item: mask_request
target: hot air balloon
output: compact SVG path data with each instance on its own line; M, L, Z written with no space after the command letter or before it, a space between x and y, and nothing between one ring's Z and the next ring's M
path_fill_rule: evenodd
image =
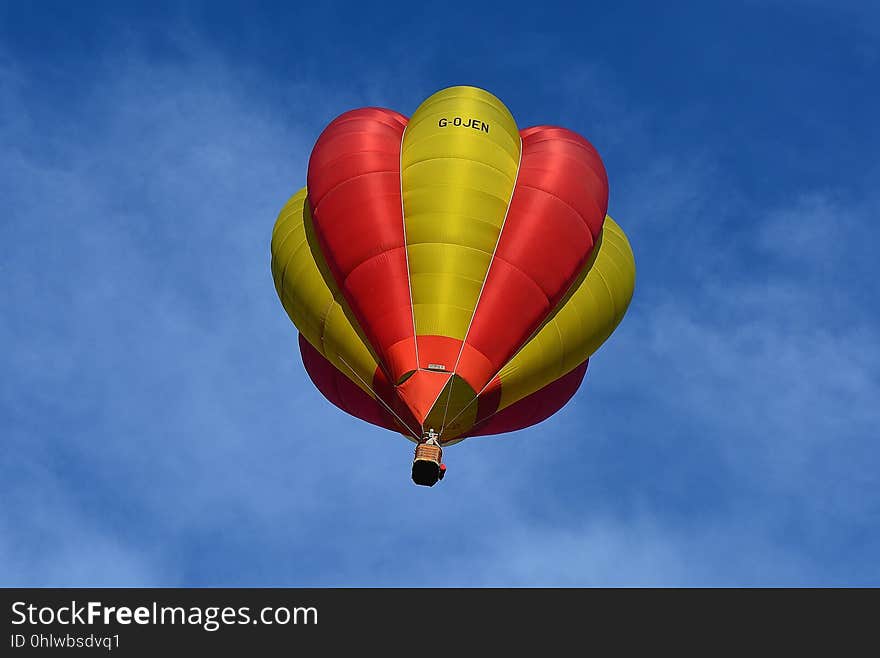
M595 148L582 136L561 127L537 126L520 130L506 106L489 92L467 85L439 90L423 102L409 119L393 110L371 107L348 111L333 120L320 135L308 161L307 186L293 195L279 213L271 239L271 267L278 296L298 332L303 365L316 388L333 404L357 418L403 435L416 444L412 475L417 484L433 485L443 476L442 449L469 437L502 434L535 425L560 410L580 387L591 356L620 323L632 296L635 278L634 256L624 232L607 213L608 185L605 168Z

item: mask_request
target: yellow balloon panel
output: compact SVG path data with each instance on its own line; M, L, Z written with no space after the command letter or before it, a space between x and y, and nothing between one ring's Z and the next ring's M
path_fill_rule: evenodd
M516 181L521 151L521 142L515 121L501 101L484 90L471 87L451 87L431 96L414 113L405 131L401 154L401 174L406 236L415 327L417 335L439 335L464 339L504 221Z

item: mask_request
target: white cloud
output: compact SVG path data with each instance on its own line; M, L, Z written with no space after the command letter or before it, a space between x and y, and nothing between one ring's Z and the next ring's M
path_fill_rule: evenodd
M0 104L15 120L0 126L2 187L12 218L0 226L3 243L18 246L3 257L3 305L16 310L0 324L2 370L0 405L10 447L0 468L4 498L0 552L3 584L91 585L262 584L441 584L458 585L791 583L822 577L806 541L868 523L877 510L873 442L880 361L876 329L837 286L873 205L850 200L844 191L813 191L785 207L759 210L756 235L733 232L748 201L729 188L712 153L688 151L618 164L612 211L632 237L640 276L631 313L592 364L585 388L564 412L535 430L500 439L475 439L449 451L450 478L431 491L408 482L410 443L351 420L320 400L300 366L293 331L277 302L268 269L268 238L278 208L303 182L307 152L326 119L349 107L370 103L415 106L391 73L349 90L323 90L298 74L289 91L260 90L263 81L195 44L175 66L147 60L135 45L101 67L66 111L25 89L13 69L3 69ZM644 117L626 112L626 99L595 71L578 84L605 85L594 97L612 99L604 119L618 163L626 136L646 144ZM847 239L821 246L833 209L833 227ZM832 286L815 272L818 257L833 275ZM792 538L779 528L808 525ZM339 454L360 455L360 464L341 460Z

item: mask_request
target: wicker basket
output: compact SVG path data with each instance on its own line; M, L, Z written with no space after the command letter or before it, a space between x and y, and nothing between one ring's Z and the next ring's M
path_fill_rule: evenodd
M430 486L434 486L442 477L445 473L444 468L441 464L442 451L439 446L423 443L416 446L412 469L412 479L417 485Z
M442 450L439 446L424 444L424 443L416 446L415 453L415 460L424 460L431 461L439 465L441 462L442 454Z

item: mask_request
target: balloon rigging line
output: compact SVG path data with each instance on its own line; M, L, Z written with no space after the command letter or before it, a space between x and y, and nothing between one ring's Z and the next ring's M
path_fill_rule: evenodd
M519 353L546 324L542 324L539 328L535 330L532 334L523 344L488 381L472 400L455 415L448 423L451 424L476 402L479 398L487 389L508 363L509 364ZM498 409L483 420L475 419L475 425L490 418L504 409ZM565 372L560 377L569 373Z
M515 176L513 184L497 239L480 291L458 354L454 365L442 423L440 433L441 437L445 426L455 378L462 354L481 300L490 273L495 260L496 254L501 241L518 181L522 161L523 141L520 135L520 149ZM488 381L491 382L494 377Z
M407 423L403 421L400 417L381 397L371 386L364 381L351 365L347 363L343 357L339 356L340 361L346 365L352 372L373 394L376 400L380 402L398 421L409 433L413 435L417 442L421 442L421 437L412 430Z
M408 288L412 321L415 355L415 367L419 370L420 361L419 363L418 342L416 328L415 311L413 301L411 278L410 272L408 246L406 235L406 226L402 176L403 172L402 154L403 142L408 126L409 120L402 133L399 149L399 173L400 185L401 213L403 229L403 245L405 257Z

